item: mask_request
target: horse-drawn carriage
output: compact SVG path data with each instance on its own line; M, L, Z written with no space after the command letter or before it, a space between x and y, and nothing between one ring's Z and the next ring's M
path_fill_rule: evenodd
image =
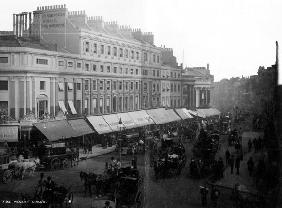
M96 194L100 199L113 201L117 202L115 204L116 207L141 207L142 201L141 196L142 198L142 178L140 175L138 170L131 167L126 167L118 170L107 170L102 174L89 173L81 172L80 177L84 184L85 190L85 195L88 190L91 196L92 194L92 186L94 186Z
M186 161L185 149L183 145L179 140L178 138L167 138L163 140L162 146L158 149L156 149L157 153L154 158L153 165L156 179L170 177L180 175L183 168L185 167Z
M38 153L41 163L42 167L46 168L44 169L54 170L62 168L67 168L72 166L77 163L79 158L79 154L78 151L72 150L66 148L65 143L60 142L62 143L54 143L40 146L39 149L39 155Z

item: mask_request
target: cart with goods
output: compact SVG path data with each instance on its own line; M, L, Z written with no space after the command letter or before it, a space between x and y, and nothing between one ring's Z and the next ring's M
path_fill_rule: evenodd
M79 153L77 151L73 150L68 150L68 148L66 148L65 143L52 143L54 144L41 145L39 153L40 151L39 157L43 168L51 170L55 170L65 168L71 167L72 166L78 162Z

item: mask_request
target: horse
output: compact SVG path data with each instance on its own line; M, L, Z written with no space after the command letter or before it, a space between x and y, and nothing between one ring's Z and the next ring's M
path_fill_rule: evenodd
M24 159L19 162L18 161L14 161L9 164L9 169L14 169L16 173L18 171L21 178L22 181L24 178L24 176L26 171L30 171L29 174L29 175L33 175L36 168L40 163L40 162L39 158L36 158L36 159L32 161Z

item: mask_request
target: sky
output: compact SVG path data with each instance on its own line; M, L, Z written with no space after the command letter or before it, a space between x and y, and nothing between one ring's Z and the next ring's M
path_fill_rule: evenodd
M153 32L156 46L164 46L168 48L173 48L174 54L177 58L178 63L184 63L184 66L205 66L209 62L211 72L214 76L216 81L226 78L255 75L259 66L272 66L275 62L275 41L277 40L282 47L282 0L161 0L66 0L62 1L48 0L10 0L1 2L0 15L0 30L12 30L12 14L17 13L36 10L37 6L44 6L65 4L69 11L85 10L87 16L103 16L104 21L116 21L121 25L129 25L133 28L139 28L145 32Z

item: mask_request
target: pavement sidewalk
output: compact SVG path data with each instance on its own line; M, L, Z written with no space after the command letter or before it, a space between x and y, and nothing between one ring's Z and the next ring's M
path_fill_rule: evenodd
M116 145L114 145L110 147L105 148L99 145L96 145L92 147L92 152L87 153L85 154L83 149L80 149L79 152L79 159L81 160L90 158L106 154L108 154L115 151L116 147Z

